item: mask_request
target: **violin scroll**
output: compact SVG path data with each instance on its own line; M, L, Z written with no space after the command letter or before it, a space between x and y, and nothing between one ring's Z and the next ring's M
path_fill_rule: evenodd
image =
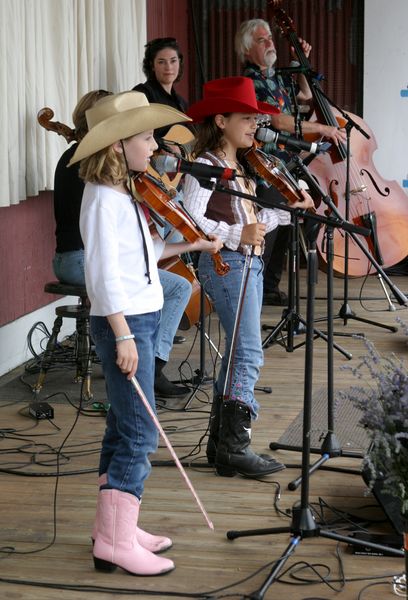
M60 122L50 120L54 117L54 113L52 109L48 107L44 107L38 111L37 115L37 119L38 123L48 131L52 131L64 137L68 143L76 140L76 134L75 130L71 128L67 125Z

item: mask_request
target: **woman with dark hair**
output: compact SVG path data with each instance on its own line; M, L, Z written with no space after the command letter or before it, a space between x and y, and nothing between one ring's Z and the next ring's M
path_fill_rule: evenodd
M143 71L147 78L147 82L136 85L133 90L144 93L150 103L157 103L171 107L184 113L187 108L187 102L174 90L174 84L182 79L183 69L183 56L175 38L170 37L152 39L145 46L145 53L143 61ZM162 334L158 336L156 347L156 366L155 391L163 397L174 397L185 395L188 390L185 386L178 386L169 381L163 372L164 367L168 361L173 341L177 341L176 332L182 316L191 296L191 284L184 277L160 268L160 279L166 297L169 301L162 312L160 329ZM180 242L183 238L179 233L166 225L162 233L165 238L172 242ZM155 129L154 136L156 140L165 136L171 127L167 126ZM172 200L181 199L180 194Z
M132 89L144 93L151 103L158 103L167 105L183 112L187 109L187 102L174 90L174 84L181 80L183 73L183 56L175 38L170 37L158 38L149 41L145 46L145 53L143 61L143 71L147 78L147 82L137 85ZM169 126L155 130L155 137L162 137L168 132Z

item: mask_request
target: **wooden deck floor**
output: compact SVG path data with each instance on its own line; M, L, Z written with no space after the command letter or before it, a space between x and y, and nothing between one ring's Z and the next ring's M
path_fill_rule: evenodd
M90 534L96 504L98 451L105 420L90 405L78 416L79 386L72 385L73 369L50 372L40 397L45 400L51 393L61 392L47 400L55 410L54 426L47 421L35 422L27 416L27 406L32 398L30 389L16 379L20 374L31 384L37 377L19 369L1 379L0 396L2 438L0 443L1 461L0 529L1 533L0 597L29 600L82 599L97 600L123 597L248 598L260 587L292 539L288 533L227 540L226 531L291 526L290 511L300 499L301 489L289 491L286 485L299 474L300 453L278 450L276 456L291 467L262 481L240 478L221 478L207 467L199 443L206 430L211 384L201 385L186 411L177 403L159 410L160 419L178 454L188 466L187 472L214 524L216 531L210 531L174 465L163 446L153 459L162 463L154 467L143 498L141 525L148 529L170 535L175 544L168 554L176 562L176 570L167 576L147 578L132 577L119 569L114 574L100 574L93 569ZM392 576L403 572L403 559L391 557L354 556L346 544L319 536L303 539L282 570L285 574L265 592L265 599L285 597L291 600L318 598L358 599L360 590L369 584L376 584L364 591L362 600L395 598L391 583ZM259 384L273 387L272 395L259 392L258 398L262 406L261 418L253 426L253 447L258 451L268 451L269 442L278 440L302 409L305 362L304 346L288 353L280 343L265 349L265 363ZM310 479L309 501L316 507L319 500L355 518L384 520L384 515L373 497L365 495L366 487L359 473L360 458L341 457L327 461L330 470L319 469ZM394 326L398 315L407 321L406 308L390 312L378 279L371 276L362 289L364 309L358 301L362 279L350 280L350 305L358 316ZM362 332L382 351L407 355L407 339L401 330L393 334L379 327L350 320L346 326L336 318L335 330L343 333ZM335 341L354 356L349 362L339 351L334 350L334 377L336 390L356 382L350 372L341 370L342 365L355 364L366 351L362 339L336 336ZM192 328L186 334L187 342L174 347L168 372L173 375L184 360L184 375L199 368L199 343ZM313 345L313 392L327 389L327 344L318 338ZM319 271L315 316L326 316L325 275ZM266 307L263 312L263 324L277 324L283 312L279 307ZM96 401L104 402L103 380L96 365L93 380ZM336 316L342 303L343 282L336 278L334 308ZM295 577L294 565L316 564L319 575L306 568ZM217 319L212 315L210 338L215 345L218 341ZM393 532L388 522L370 526L371 531ZM302 581L317 581L319 577L332 579L332 589L321 582L303 586ZM408 277L400 277L393 280L401 290L408 290ZM215 356L206 345L206 370L211 375L211 359ZM305 294L305 273L301 271L301 293ZM355 474L339 472L332 467L350 468ZM334 513L324 510L324 519L331 520ZM295 342L304 341L304 334L295 337ZM63 443L58 466L57 451ZM306 314L305 303L302 299L301 310ZM342 583L342 569L347 582Z

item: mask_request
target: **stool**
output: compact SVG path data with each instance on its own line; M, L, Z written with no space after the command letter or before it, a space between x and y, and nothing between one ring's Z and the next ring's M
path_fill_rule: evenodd
M44 288L44 292L66 296L78 296L80 300L77 305L70 305L58 306L55 311L56 315L51 335L48 341L41 363L40 372L37 382L33 387L34 394L38 395L44 384L47 372L51 365L54 352L56 348L58 335L62 326L63 318L76 318L76 323L77 341L75 351L76 373L75 381L83 381L83 389L82 398L92 401L91 382L92 362L90 348L89 302L85 286L80 286L65 284L55 281L46 284Z

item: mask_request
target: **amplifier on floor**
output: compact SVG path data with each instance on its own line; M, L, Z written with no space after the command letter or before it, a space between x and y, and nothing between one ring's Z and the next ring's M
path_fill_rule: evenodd
M384 493L383 486L383 480L378 478L375 483L372 489L372 493L381 507L397 533L403 534L404 530L404 526L401 511L401 503L399 499L387 493ZM362 472L363 479L367 486L369 486L371 478L368 468L364 468Z

